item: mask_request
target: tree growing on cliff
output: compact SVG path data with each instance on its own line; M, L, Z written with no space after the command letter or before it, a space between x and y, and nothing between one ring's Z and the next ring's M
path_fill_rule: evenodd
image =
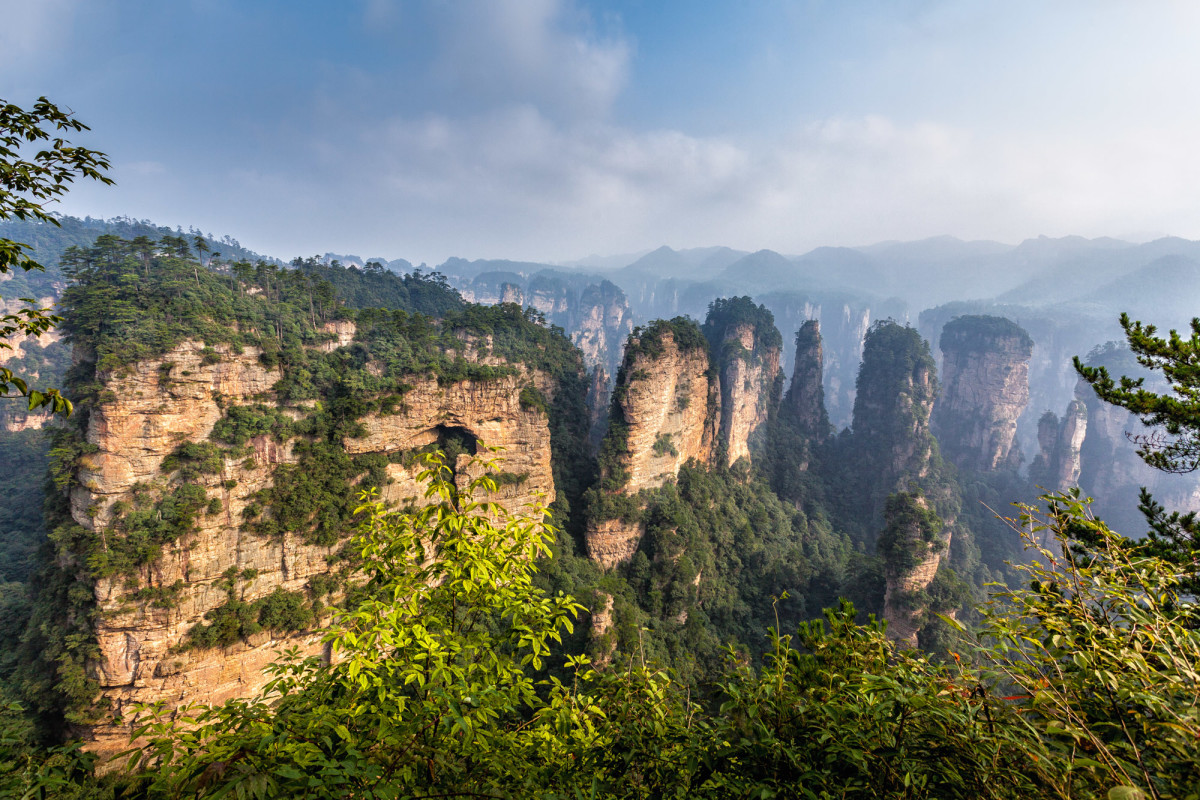
M1143 367L1162 374L1169 386L1169 392L1160 394L1145 388L1145 376L1134 378L1125 375L1115 380L1105 366L1089 366L1077 355L1074 360L1075 369L1103 401L1128 409L1147 426L1156 429L1146 434L1126 434L1138 447L1137 453L1150 467L1177 475L1200 469L1200 317L1191 321L1191 336L1186 338L1174 329L1165 338L1158 335L1157 327L1132 320L1123 312L1120 320L1129 348ZM1144 487L1141 491L1140 506L1150 529L1141 549L1183 564L1200 564L1200 520L1195 513L1167 512ZM1192 576L1188 584L1192 591L1200 591L1200 576ZM1080 537L1088 538L1085 529Z
M0 220L14 218L58 225L58 221L46 208L67 192L75 178L93 179L108 185L114 181L105 174L111 164L104 153L73 145L62 136L90 129L71 114L42 97L29 110L0 99ZM34 298L20 298L27 306L0 316L0 348L11 349L10 337L37 337L47 332L60 320L46 308L40 308ZM71 413L72 405L56 388L31 389L26 381L6 367L0 367L0 399L26 398L30 410L48 405L55 413ZM16 269L25 271L45 269L31 254L32 247L0 236L0 276Z

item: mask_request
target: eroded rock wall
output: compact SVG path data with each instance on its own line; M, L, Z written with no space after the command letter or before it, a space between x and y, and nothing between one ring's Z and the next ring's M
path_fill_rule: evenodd
M756 332L752 324L738 324L727 329L720 344L721 369L720 374L721 407L719 437L728 465L742 459L751 460L752 450L757 449L774 401L778 399L775 392L775 382L779 375L780 351L778 347L756 346Z
M942 356L942 390L934 409L933 426L943 453L961 468L989 472L1004 467L1017 468L1023 459L1015 440L1018 420L1029 402L1029 365L1034 343L1023 329L1007 319L989 316L964 316L947 323L940 338Z
M236 582L239 598L250 603L279 589L303 593L313 579L336 570L338 543L317 546L293 530L276 537L257 534L243 516L260 491L270 486L279 466L296 463L295 440L280 442L258 435L235 457L224 456L217 471L196 478L213 504L199 518L193 533L163 547L162 555L133 574L102 577L96 581L98 663L94 665L104 698L119 716L138 703L165 702L169 708L193 702L214 703L256 692L266 680L263 670L283 648L297 646L305 655L321 652L318 631L277 634L264 630L229 647L189 649L183 646L187 632L227 599L228 574L253 576ZM96 450L83 458L70 503L75 520L102 538L114 535L112 519L133 502L135 492L162 493L170 480L162 470L164 459L184 442L204 442L228 406L261 403L296 419L310 412L306 405L280 406L270 391L280 372L262 367L254 347L237 354L218 346L216 364L200 343L186 342L160 358L137 363L127 372L104 380L112 399L92 409L86 439ZM550 392L542 377L523 373L480 382L467 380L441 385L433 378L411 380L403 402L389 414L375 413L362 418L362 435L344 442L349 454L398 454L434 443L448 430L503 448L501 468L513 478L499 487L497 498L514 510L528 502L550 503L554 498L547 414L521 404L521 390L532 382ZM416 466L388 462L384 500L396 501L417 495ZM128 727L103 723L86 732L90 749L108 755L128 746ZM155 602L154 591L170 594L170 603Z
M713 458L718 397L708 378L709 359L706 347L681 347L670 329L652 332L657 346L643 351L638 340L633 340L615 388L610 413L610 426L603 447L610 453L611 463L602 464L601 484L608 493L631 496L644 489L652 489L675 477L680 467L691 458L707 464ZM643 532L642 525L615 519L590 521L586 534L589 556L607 569L633 556Z

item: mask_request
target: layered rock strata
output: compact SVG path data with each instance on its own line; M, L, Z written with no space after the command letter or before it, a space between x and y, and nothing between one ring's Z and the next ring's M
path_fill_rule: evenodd
M264 435L251 438L241 452L224 451L217 470L196 479L210 501L192 533L162 547L162 555L130 575L110 575L96 580L96 644L100 655L95 667L103 698L118 719L138 703L165 702L168 708L194 703L216 703L255 692L265 683L264 667L277 659L280 649L296 646L305 654L321 653L320 636L315 629L285 634L265 630L225 648L187 648L184 636L227 599L228 575L236 574L239 598L250 603L279 589L303 593L313 580L338 570L337 544L315 545L298 532L286 531L279 537L259 535L247 521L248 508L273 482L278 467L298 462L294 439L280 442ZM142 493L165 493L171 484L163 461L184 442L204 443L229 406L260 403L294 419L310 413L305 405L281 406L270 392L281 373L262 366L255 348L235 353L224 347L207 349L199 342L185 342L160 358L142 362L103 383L113 399L92 408L86 439L95 452L83 457L70 499L73 518L102 539L114 535L113 520ZM498 499L514 510L527 503L554 500L547 414L520 402L523 388L544 381L538 375L517 374L486 381L460 381L441 385L433 378L414 378L399 407L361 418L361 435L344 442L347 453L399 455L439 441L447 435L502 447L503 469L513 478L500 487ZM399 458L388 460L384 500L397 501L417 495L416 467ZM89 749L106 755L128 747L128 727L104 722L85 732ZM169 604L151 599L165 593Z
M709 358L705 346L681 347L674 332L665 323L631 339L610 406L610 425L604 446L611 461L602 465L601 483L609 493L630 496L644 489L652 489L675 477L680 467L691 458L707 464L713 456L716 417L711 410L718 405L715 387L709 388ZM590 521L586 534L589 556L603 567L610 568L634 555L644 530L640 523L628 523L618 518Z
M942 391L934 410L933 427L944 454L960 467L983 472L1019 467L1022 459L1020 448L1015 442L1018 420L1029 402L1029 363L1033 350L1033 341L1022 328L1009 320L992 316L962 316L946 324L938 343L943 354Z
M774 346L764 346L753 325L744 323L732 326L726 330L719 345L721 365L719 376L721 397L719 439L729 465L741 459L750 460L752 451L757 449L771 411L771 404L777 397L775 383L779 375L780 349Z

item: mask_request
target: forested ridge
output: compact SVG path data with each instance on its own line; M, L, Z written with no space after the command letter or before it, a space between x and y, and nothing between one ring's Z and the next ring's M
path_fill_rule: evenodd
M12 647L0 661L5 703L0 788L22 797L290 796L321 797L1196 797L1199 724L1193 565L1171 548L1145 549L1111 532L1069 493L1022 507L1016 522L992 514L1037 493L1014 469L979 475L944 461L926 422L938 380L928 345L913 328L885 320L867 334L853 427L835 437L815 436L779 410L768 419L764 447L750 463L685 465L673 482L640 493L621 509L646 530L632 559L605 573L587 556L581 529L600 508L607 440L598 464L587 448L586 376L579 350L531 309L466 305L440 275L347 268L299 258L290 265L217 258L179 234L125 238L109 234L62 250L64 334L77 353L64 384L79 410L54 432L48 457L31 438L5 440L27 475L49 472L44 532L32 537L27 498L0 516L11 561L0 596L0 627ZM300 460L261 500L259 535L293 533L329 544L356 532L338 557L363 580L328 609L329 587L242 604L231 573L225 609L189 634L188 647L222 648L264 629L300 630L324 618L335 661L282 656L262 694L177 719L146 709L136 761L104 778L91 776L92 758L70 743L72 727L100 714L89 672L90 581L146 566L208 510L189 482L256 436L298 441ZM163 470L173 475L170 493L122 511L108 543L73 521L66 493L87 443L89 409L112 400L105 379L186 342L200 341L215 362L253 347L260 365L281 370L269 400L305 411L292 418L264 405L230 406L207 442L182 443ZM456 462L471 449L455 440L404 457L426 465L431 505L398 511L374 503L384 463L343 451L365 418L402 406L413 378L487 382L525 369L552 377L552 398L528 385L520 403L548 414L557 500L548 521L478 504L472 493L508 479L501 459L467 489L455 481ZM730 354L720 332L738 323L754 327L755 349L781 345L771 314L745 297L715 303L703 324L680 318L635 330L638 352L653 357L666 330L682 348L709 348L714 366ZM919 648L896 645L881 626L887 583L946 544L930 586L902 600L920 622ZM1181 542L1195 520L1162 519L1158 542ZM352 344L330 348L337 322L355 323ZM1115 400L1139 401L1135 393L1093 375ZM611 614L608 630L591 635L596 616ZM18 472L9 499L30 490Z

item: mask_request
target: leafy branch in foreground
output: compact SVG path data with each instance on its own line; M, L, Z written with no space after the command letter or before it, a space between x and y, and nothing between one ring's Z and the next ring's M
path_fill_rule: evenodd
M1168 473L1186 473L1200 468L1200 317L1191 321L1191 337L1185 338L1173 329L1165 339L1157 335L1157 327L1132 320L1123 312L1120 322L1130 348L1140 364L1152 370L1161 371L1171 390L1171 394L1160 394L1144 388L1144 378L1121 377L1115 381L1105 366L1088 366L1077 356L1074 360L1075 369L1103 401L1124 408L1138 416L1145 425L1162 429L1146 434L1129 434L1129 438L1138 446L1138 454L1150 466Z
M169 721L153 712L138 732L152 743L134 757L158 765L160 787L173 795L223 787L257 796L337 797L350 795L392 797L422 788L444 787L457 796L484 795L516 759L507 758L513 735L542 704L533 677L582 608L570 596L545 596L532 582L537 558L547 555L551 534L536 507L531 517L514 517L497 504L473 497L480 491L495 492L495 482L484 473L461 491L441 454L427 454L420 480L428 483L425 508L393 513L368 494L359 512L367 515L356 537L366 581L357 592L366 598L339 616L325 638L332 651L332 664L316 657L301 660L295 650L271 669L273 677L259 697L199 710L192 716ZM477 465L493 472L493 461Z
M1046 511L1024 506L1020 521L1022 537L1045 559L1016 567L1029 577L1028 589L999 591L985 611L984 637L993 643L984 652L997 671L997 681L1014 686L1014 698L1023 717L1074 771L1088 775L1121 797L1200 798L1200 633L1197 600L1183 588L1197 577L1195 569L1130 549L1127 541L1093 517L1076 492L1046 496Z
M0 219L30 219L54 225L59 222L45 207L66 193L75 178L87 178L111 185L114 181L105 174L111 165L104 153L73 145L63 137L64 133L79 133L90 128L42 96L29 110L0 100ZM11 338L37 337L51 329L60 319L45 308L39 308L35 298L20 298L28 307L11 311L5 308L0 320L0 348L12 349ZM30 411L47 405L56 413L71 414L72 404L55 389L31 390L26 382L7 368L0 367L0 399L27 398ZM0 236L0 276L16 268L26 271L45 269L29 252L31 248L23 243ZM27 156L25 148L34 148L36 153Z

